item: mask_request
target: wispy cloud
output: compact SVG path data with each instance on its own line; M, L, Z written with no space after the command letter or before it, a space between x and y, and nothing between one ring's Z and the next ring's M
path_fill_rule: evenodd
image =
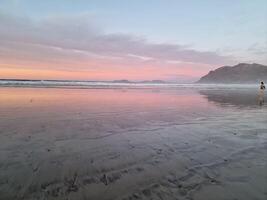
M90 15L84 14L73 16L52 16L38 20L34 20L24 17L11 16L0 12L0 64L11 63L15 66L23 66L42 67L46 69L78 70L95 70L116 67L122 68L122 67L134 69L136 67L140 69L140 66L153 68L161 73L166 69L168 74L171 74L171 69L175 68L172 74L178 73L179 69L184 70L187 66L191 69L196 68L199 73L201 66L207 67L217 66L232 63L232 58L228 56L222 56L215 52L203 52L192 49L189 49L182 45L176 44L161 44L152 43L142 37L131 35L116 33L107 33L96 25ZM35 63L43 63L38 65Z

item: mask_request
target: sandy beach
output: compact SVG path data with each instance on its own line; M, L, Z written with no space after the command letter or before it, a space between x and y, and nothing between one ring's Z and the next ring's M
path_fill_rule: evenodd
M203 88L163 89L81 89L47 88L17 88L1 87L0 95L0 200L132 200L137 199L154 200L267 200L267 107L266 103L260 106L257 101L257 90L251 89L207 89Z

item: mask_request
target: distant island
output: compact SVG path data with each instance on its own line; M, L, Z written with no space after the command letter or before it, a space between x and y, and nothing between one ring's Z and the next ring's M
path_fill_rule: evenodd
M137 81L132 81L126 80L122 79L124 80L115 80L111 82L116 83L141 83L156 84L161 84L168 83L168 82L161 80L151 80Z
M237 83L258 83L261 81L267 81L267 66L259 64L253 63L254 64L240 63L234 66L224 66L217 69L213 71L211 71L206 75L200 78L201 79L195 83L221 83L226 84Z
M122 85L127 84L125 85L144 84L166 84L171 83L161 80L151 80L135 81L125 80L127 79L109 81L105 81L85 80L45 80L19 79L0 79L0 85L3 86L13 85L18 86L28 85L43 86L54 86L52 85L61 86L81 86L96 85L100 85L98 86L105 85L114 84L118 85Z
M85 80L45 80L27 79L0 79L0 81L20 82L37 82L35 83L42 82L44 83L49 82L54 82L63 83L61 82L70 83L89 83L87 82L92 83L100 82L107 83L137 83L141 84L139 83L145 84L143 83L150 84L159 84L170 83L162 80L152 80L134 81L130 81L125 79L119 80L107 81L103 81Z

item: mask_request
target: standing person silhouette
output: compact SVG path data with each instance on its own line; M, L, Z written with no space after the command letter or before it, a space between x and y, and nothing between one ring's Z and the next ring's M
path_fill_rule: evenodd
M261 90L265 90L265 87L264 82L261 82L260 88Z
M264 101L264 93L265 87L264 82L261 82L260 86L259 95L259 104L260 106L263 105Z

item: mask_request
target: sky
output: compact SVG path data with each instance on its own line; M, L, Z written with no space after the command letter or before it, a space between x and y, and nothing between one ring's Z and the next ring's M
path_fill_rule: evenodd
M85 80L116 80L120 79L137 80L153 80L158 79L179 82L193 82L210 71L222 66L234 65L241 62L267 64L267 0L201 0L137 0L133 1L117 0L0 0L0 78L34 79Z

